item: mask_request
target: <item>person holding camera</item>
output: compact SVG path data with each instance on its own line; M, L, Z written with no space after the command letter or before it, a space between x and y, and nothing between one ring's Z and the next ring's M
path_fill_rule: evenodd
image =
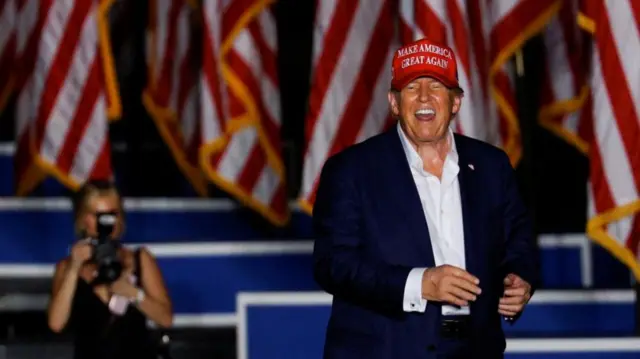
M48 309L48 324L51 330L57 333L68 330L74 334L74 358L133 359L156 358L156 346L147 325L147 320L151 320L161 327L171 327L173 318L172 306L159 268L152 254L143 248L133 251L120 245L119 239L124 230L124 224L122 200L114 184L108 181L90 181L79 190L74 200L75 229L79 239L71 248L70 255L57 263L52 284L52 293Z

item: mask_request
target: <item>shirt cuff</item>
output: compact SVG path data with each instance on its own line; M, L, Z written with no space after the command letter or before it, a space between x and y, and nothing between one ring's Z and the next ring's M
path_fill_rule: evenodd
M415 268L410 271L405 285L403 303L403 310L406 312L418 312L422 313L426 310L427 300L422 297L422 283L423 273L428 268Z

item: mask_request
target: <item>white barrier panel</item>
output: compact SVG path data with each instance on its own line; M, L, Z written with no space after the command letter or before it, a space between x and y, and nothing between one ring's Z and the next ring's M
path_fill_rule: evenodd
M279 293L240 293L237 298L237 347L238 359L268 359L272 358L293 359L322 359L325 330L330 312L331 296L321 292L281 292ZM613 338L551 339L507 339L506 359L537 359L548 358L555 359L594 358L627 359L640 357L640 338L619 339ZM633 293L625 294L616 291L606 292L583 292L567 293L547 291L535 296L520 320L527 321L527 313L535 312L530 317L540 317L540 312L536 313L534 308L543 308L549 306L563 306L557 310L569 311L577 309L586 321L595 321L592 311L586 312L584 306L600 305L613 307L633 300ZM513 326L518 328L519 322ZM631 311L627 316L633 316Z

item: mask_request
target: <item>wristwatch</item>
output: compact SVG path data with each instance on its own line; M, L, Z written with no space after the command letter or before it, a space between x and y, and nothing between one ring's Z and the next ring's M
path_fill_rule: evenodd
M145 298L145 292L140 288L138 288L136 296L134 299L134 303L137 305L139 305Z

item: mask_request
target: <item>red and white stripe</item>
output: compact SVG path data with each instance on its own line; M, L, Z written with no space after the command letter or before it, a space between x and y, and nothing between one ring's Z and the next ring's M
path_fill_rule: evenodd
M509 155L513 164L517 163L521 155L520 132L517 117L517 106L515 98L515 72L509 59L527 39L541 29L554 9L554 2L546 0L516 0L504 1L472 0L468 1L456 0L451 1L429 0L400 0L400 25L402 39L404 43L425 37L448 44L453 50L458 61L458 73L460 85L466 92L462 107L453 125L458 132L490 143L503 148Z
M0 112L4 107L12 90L12 83L14 79L12 77L16 54L17 31L17 7L16 0L1 0L0 3Z
M611 251L634 271L636 277L640 280L640 215L640 114L640 69L635 61L640 55L640 0L589 0L583 2L585 14L590 21L593 32L592 63L590 82L592 96L585 111L591 116L593 136L589 140L589 155L591 163L589 186L589 217L587 229L588 235Z
M150 10L147 47L149 75L148 73L148 84L143 97L144 104L154 120L161 135L171 151L178 165L198 193L205 196L207 192L206 183L199 167L199 150L202 143L200 125L200 94L198 85L200 74L200 60L195 57L197 53L195 18L197 9L186 0L152 0L149 4Z
M98 16L100 16L98 1L24 0L19 3L19 23L18 49L21 60L17 111L18 152L16 156L19 193L24 194L33 188L38 180L33 176L53 175L68 187L75 188L87 179L111 177L110 150L108 135L107 100L102 54L99 48Z
M390 83L392 53L398 45L395 34L394 13L395 0L364 0L342 1L318 0L317 5L314 36L312 85L309 102L309 110L306 121L306 144L300 200L302 208L310 213L314 202L320 173L326 160L332 155L349 146L380 133L389 122L387 94Z
M35 164L34 146L31 146L31 128L30 123L32 119L30 115L30 83L36 60L39 40L44 22L40 17L41 11L47 11L46 7L40 8L39 0L17 0L16 40L16 67L13 80L14 91L18 94L16 103L15 116L15 125L17 148L14 158L15 170L16 194L21 195L26 194L32 190L43 177L41 172Z
M220 64L222 20L222 4L220 0L210 0L204 2L202 6L203 19L202 30L203 41L202 52L202 70L200 78L201 96L200 122L202 147L201 153L202 165L205 166L208 158L223 148L225 139L225 120L227 116L225 97ZM211 172L214 170L211 166L207 171Z
M216 53L220 54L221 63L215 63L215 57L205 63L203 76L207 85L203 91L203 125L205 140L202 162L205 173L214 183L234 196L275 224L285 224L289 218L284 168L280 148L281 109L276 58L277 52L277 38L275 18L269 2L238 0L225 1L205 0L203 4L207 33L205 37L205 58ZM213 83L216 78L222 81L221 94L215 94L220 84Z
M541 106L539 116L539 123L551 132L564 139L586 154L588 150L588 145L585 139L588 135L587 121L581 121L581 108L585 102L588 94L586 64L584 60L586 48L584 34L580 29L576 21L578 14L579 0L564 1L558 14L553 17L543 33L544 49L544 62L542 86L540 94Z

